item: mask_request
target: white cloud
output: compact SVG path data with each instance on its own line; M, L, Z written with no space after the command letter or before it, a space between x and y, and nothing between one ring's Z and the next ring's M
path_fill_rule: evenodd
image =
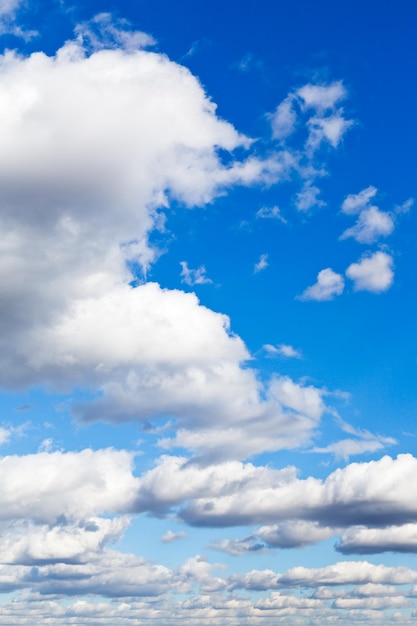
M332 454L338 459L348 460L351 456L375 452L384 449L386 446L395 444L396 440L390 437L385 437L368 433L367 435L356 439L345 439L335 442L324 447L317 447L313 448L312 453Z
M312 155L319 149L324 142L329 143L333 148L337 147L348 129L353 125L353 121L345 118L343 109L337 105L347 97L347 92L341 81L321 85L313 84L307 84L297 90L296 95L300 101L303 110L313 109L315 114L308 119L307 125L309 130L309 134L306 143L306 149Z
M316 206L324 206L325 203L319 199L320 189L316 186L311 184L311 182L306 182L303 186L302 190L296 194L296 198L295 205L298 211L307 211L312 208Z
M298 585L315 587L320 585L363 584L368 582L399 585L414 582L417 578L417 572L407 567L390 567L383 565L377 565L364 561L345 561L321 568L315 568L295 567L289 570L284 574L278 576L278 583L283 586L286 585Z
M346 197L343 202L341 208L343 213L350 215L353 215L359 213L364 209L368 207L370 200L377 194L377 190L374 186L370 186L357 194L351 194Z
M91 47L94 51L107 48L121 48L128 51L133 51L155 45L155 41L153 37L146 33L132 30L128 21L124 19L115 20L111 14L103 12L96 15L89 21L77 25L75 32L78 42L84 47Z
M0 459L0 498L2 502L0 513L0 520L16 520L29 518L41 524L52 523L62 515L69 520L82 519L106 512L112 513L126 511L133 503L138 482L132 475L133 458L131 453L109 449L94 451L87 449L80 452L67 452L41 453L23 456L8 456Z
M301 598L289 595L284 595L278 592L273 592L266 598L259 599L255 604L255 608L263 610L272 610L274 611L282 609L295 609L298 615L304 609L316 609L323 608L324 604L321 600L312 598Z
M197 269L193 269L189 268L187 262L183 261L180 264L182 268L181 274L182 281L188 285L192 286L198 284L211 284L214 282L206 276L206 270L205 266L201 266Z
M306 145L308 149L314 151L318 149L324 141L328 142L333 148L337 147L348 129L353 125L353 122L344 118L340 110L333 115L325 117L313 117L308 120L309 132L309 137Z
M190 72L161 54L132 50L128 51L119 49L99 50L88 56L79 42L68 42L53 58L39 52L26 58L8 52L1 58L0 85L3 95L0 114L3 141L0 147L0 224L3 234L0 244L0 288L2 292L1 336L3 341L0 382L9 388L44 383L66 392L81 386L97 399L74 406L74 413L82 419L115 421L177 415L180 424L227 429L241 420L238 427L243 440L244 422L266 416L265 437L268 422L282 408L262 399L265 391L254 372L244 366L249 355L242 341L230 332L228 318L201 307L194 296L148 284L131 289L129 265L148 266L158 253L148 242L149 233L159 224L158 208L168 208L171 197L190 206L204 204L231 185L279 180L292 166L292 157L283 151L262 162L254 156L222 164L218 151L250 147L251 141L216 116L216 107ZM290 445L303 441L313 426L307 418L304 429L291 427L287 418ZM202 270L183 267L190 281L208 281ZM97 25L108 33L111 25L105 20Z
M292 568L280 575L271 570L258 571L254 570L245 574L232 575L229 580L231 589L241 588L249 590L256 590L277 589L281 587L299 586L306 587L319 587L323 585L342 585L365 584L369 583L398 585L417 582L417 572L407 567L388 567L384 565L377 565L364 561L343 561L321 568L309 568L301 566Z
M317 276L317 282L305 290L300 297L300 299L305 300L327 301L342 293L344 289L344 280L342 276L334 271L330 268L327 268L320 271Z
M270 116L273 138L278 139L284 139L294 132L297 116L293 104L293 99L289 96L279 105L274 113Z
M393 232L395 224L393 218L389 213L381 211L375 206L371 206L361 210L358 220L354 226L345 230L340 239L346 239L351 237L361 243L372 243L381 237L387 237Z
M291 144L293 138L305 142L301 151L298 147L290 150L295 159L295 166L304 183L302 189L296 196L295 204L298 210L305 211L314 206L321 206L325 203L318 198L320 190L314 183L316 178L328 174L319 153L323 147L329 146L335 149L339 146L345 134L354 124L353 120L347 119L339 103L347 97L347 91L340 80L328 83L318 84L307 84L289 94L269 117L271 123L273 136L287 146Z
M394 208L394 212L397 214L401 214L408 213L414 204L414 198L410 198L402 204L398 205Z
M395 459L386 456L379 460L366 463L353 463L330 474L324 481L310 477L304 480L298 479L294 468L275 470L234 462L208 467L187 465L185 459L167 457L154 469L141 478L138 501L151 510L163 510L184 503L178 514L184 521L197 526L229 526L251 524L276 524L290 520L302 520L319 523L320 527L343 528L353 525L402 525L417 520L417 507L413 498L417 461L412 455L400 455Z
M298 447L308 443L322 416L326 409L323 399L324 392L312 386L306 386L296 383L287 377L273 377L267 389L263 390L265 398L262 403L255 395L248 401L236 396L229 384L228 389L233 398L232 409L226 420L221 418L220 412L214 410L207 416L205 421L189 422L186 428L178 428L174 438L161 439L159 445L166 449L181 447L193 450L202 462L247 457L261 452ZM250 377L245 384L250 385Z
M322 527L316 522L312 522L301 520L289 520L278 524L267 526L263 526L257 530L256 537L258 537L269 546L283 548L300 548L327 539L335 534L337 530L330 527Z
M169 530L161 537L162 544L163 543L171 543L188 537L187 533L183 531L181 531L174 533L173 531Z
M228 554L232 556L253 555L261 553L266 551L267 546L255 536L250 536L242 539L228 539L213 542L208 546L210 549L220 551Z
M296 94L302 101L305 108L313 108L323 113L334 108L339 102L347 97L347 92L341 80L336 82L321 85L315 84L307 84L297 90Z
M264 344L263 349L271 356L278 355L283 356L287 358L293 358L302 359L302 353L289 344L281 344L276 346L269 344Z
M20 5L22 4L22 0L1 0L0 3L0 16L2 17L8 15L13 15L19 6Z
M50 526L44 525L37 527L30 523L13 524L3 530L0 540L0 559L2 563L26 565L38 565L58 562L63 563L84 563L88 561L92 554L103 549L106 544L113 543L119 540L129 524L129 519L125 517L113 519L105 519L94 517L76 522L63 522Z
M10 437L11 431L10 433L10 429L5 429L7 428L0 427L0 445L7 443Z
M364 526L354 526L346 530L342 535L340 540L335 546L338 551L347 554L368 554L379 553L386 551L413 553L417 553L417 524L412 523L396 526L389 526L382 528L368 528Z
M257 211L256 216L259 219L276 219L284 223L288 223L286 219L282 217L279 207L276 205L271 207L262 207Z
M383 598L385 597L355 598L337 598L334 602L334 608L339 609L347 609L351 611L360 609L367 610L377 610L399 608L410 606L410 601L402 595L396 595L398 596Z
M346 271L346 276L354 282L354 287L355 291L369 291L375 293L380 293L389 289L393 282L394 276L393 269L393 260L391 256L384 252L379 251L369 256L364 256L356 263L351 264Z
M254 266L254 273L257 273L267 268L269 264L267 260L268 258L268 254L261 254L259 260Z

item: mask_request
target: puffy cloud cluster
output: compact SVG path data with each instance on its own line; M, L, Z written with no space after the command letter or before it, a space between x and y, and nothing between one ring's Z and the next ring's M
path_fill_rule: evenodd
M392 233L395 225L394 221L394 217L392 213L382 211L376 206L369 203L377 193L377 189L371 185L357 194L351 194L347 196L342 204L342 212L348 215L353 215L358 214L358 219L356 223L353 227L349 228L341 235L341 239L353 238L360 243L373 243L381 237L386 237Z
M320 390L277 379L264 385L246 364L249 354L241 340L230 332L229 319L200 305L194 295L162 289L155 283L131 287L133 266L147 268L159 252L149 244L149 235L160 223L159 209L168 210L172 198L188 206L203 205L232 185L276 181L288 175L296 160L285 148L262 160L250 154L243 160L232 159L235 148L249 149L252 142L216 116L216 108L192 73L163 55L132 47L131 37L102 15L87 27L78 29L78 40L69 42L52 57L37 52L26 58L7 51L0 59L1 124L3 141L0 150L0 225L3 233L0 250L1 327L0 384L13 388L39 384L67 392L81 387L93 400L74 404L73 413L85 421L106 420L110 422L175 417L177 436L160 442L166 447L176 445L221 457L247 455L306 444L324 411ZM202 267L192 271L184 261L183 278L189 284L209 282ZM311 399L296 408L283 388L291 386L291 394ZM99 50L97 36L113 40L115 46ZM219 155L222 149L231 155L225 164ZM85 41L97 49L86 53ZM153 42L136 39L136 46Z
M89 518L105 512L110 513L120 513L132 507L138 485L137 480L132 473L133 455L125 451L118 451L111 449L94 450L86 449L79 452L66 452L41 453L23 456L8 456L0 458L0 497L2 504L0 515L0 521L8 521L30 519L40 524L53 523L58 517L70 521Z
M341 207L342 213L349 216L358 215L357 221L354 226L346 229L340 237L341 241L351 237L361 244L370 244L377 243L380 238L389 236L394 230L396 223L396 215L407 212L413 204L413 199L407 200L403 205L395 207L394 211L389 212L380 210L377 206L371 204L372 199L376 196L378 190L374 186L369 186L358 193L346 196ZM392 256L385 251L378 250L374 252L368 251L356 262L350 264L345 271L346 277L352 281L354 291L367 291L377 294L384 292L392 286L394 278L394 261ZM343 292L345 284L343 276L335 272L329 267L318 272L316 283L304 290L299 299L306 300L330 300Z
M326 170L319 153L326 147L337 148L348 130L355 122L346 118L341 104L347 97L347 91L341 81L318 84L309 83L291 92L278 106L274 113L270 115L273 137L283 145L288 146L295 136L300 143L300 134L303 148L297 150L299 171L304 182L301 191L296 194L294 204L298 211L307 211L315 206L322 206L326 204L319 198L320 190L315 183L315 179L325 174Z
M311 477L299 479L295 469L290 467L280 470L234 462L201 467L178 457L164 457L157 466L141 477L137 493L136 510L162 512L179 506L178 516L189 524L200 526L224 527L238 525L267 524L256 534L264 542L282 546L313 543L351 526L364 526L377 529L386 526L397 526L407 530L407 524L414 523L417 517L417 509L412 496L417 462L413 456L405 454L393 459L387 456L379 460L366 463L353 463L332 473L324 480Z
M347 96L347 92L341 81L331 83L317 84L307 84L291 93L287 97L277 108L271 118L272 129L274 138L281 140L289 137L296 130L299 116L306 113L308 117L307 123L308 135L305 146L308 152L314 153L325 141L333 147L337 147L346 131L354 122L345 118L343 108L339 105Z

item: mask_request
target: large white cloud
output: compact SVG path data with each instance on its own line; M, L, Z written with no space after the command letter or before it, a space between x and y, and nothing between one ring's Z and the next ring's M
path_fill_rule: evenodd
M387 551L413 553L417 552L417 524L412 523L395 526L389 526L381 528L369 528L362 526L358 527L354 526L346 530L342 535L340 540L336 545L336 549L340 552L347 554L353 553L358 554L366 554L379 553Z
M113 519L91 517L86 520L74 522L67 522L63 519L59 520L56 525L49 525L35 526L30 523L12 524L2 530L0 538L0 562L10 564L37 565L57 562L62 563L85 563L97 552L101 551L106 544L113 543L120 539L130 522L126 516Z
M88 449L79 452L66 452L42 453L23 456L7 456L0 459L0 497L2 504L0 512L0 521L31 519L38 523L54 523L58 517L69 521L83 519L105 512L112 513L127 511L132 505L138 484L132 473L133 457L131 453L109 449L95 451Z
M83 419L116 421L164 416L175 417L184 430L164 445L178 445L200 451L203 446L212 452L224 437L222 456L248 455L265 450L304 444L319 421L324 405L313 415L285 403L278 391L279 381L266 388L244 363L250 357L242 341L230 333L228 318L201 307L194 296L148 284L131 287L130 263L146 268L159 252L148 244L148 235L159 225L158 208L168 208L172 197L189 206L205 204L232 185L275 181L288 174L295 160L285 149L264 160L249 155L246 160L222 162L218 152L250 147L252 142L216 116L216 107L190 72L161 54L141 50L103 49L87 55L80 40L67 43L53 58L39 52L26 58L8 52L0 58L0 124L3 139L0 149L0 224L3 234L0 247L1 328L0 384L13 387L45 383L65 392L80 386L98 400L73 407L75 413ZM262 420L263 430L252 444L245 431L255 429L255 420ZM210 433L196 441L194 430L209 425ZM229 446L226 441L230 432L237 445ZM317 389L305 392L298 385L299 393L321 394Z
M417 459L410 454L403 454L394 459L388 456L366 463L353 463L332 473L324 480L314 478L298 479L296 469L290 467L280 470L233 462L201 467L178 457L166 457L160 460L159 464L140 478L136 506L137 510L167 511L171 507L184 504L177 514L188 523L201 526L227 526L257 524L274 524L290 520L304 520L318 523L323 527L344 528L353 525L377 526L412 523L417 519L417 507L412 495L416 479Z

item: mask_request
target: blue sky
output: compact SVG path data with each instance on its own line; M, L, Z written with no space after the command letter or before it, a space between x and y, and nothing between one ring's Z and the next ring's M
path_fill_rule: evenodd
M415 269L416 15L415 4L286 1L247 3L140 1L133 3L2 0L0 4L0 222L1 358L0 483L0 624L172 624L244 626L272 623L292 626L413 624L417 615L417 432L415 427L417 359Z

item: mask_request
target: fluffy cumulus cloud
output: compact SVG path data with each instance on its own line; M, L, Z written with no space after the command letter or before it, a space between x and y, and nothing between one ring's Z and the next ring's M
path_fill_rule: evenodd
M301 294L300 299L305 300L327 301L342 293L344 289L344 281L343 276L335 272L330 268L322 269L318 274L316 283L309 287Z
M381 528L369 528L362 526L348 528L342 535L340 540L336 545L337 550L345 554L353 553L358 554L369 554L387 551L413 553L417 552L417 524L412 523L395 526L389 526Z
M386 237L392 233L394 229L394 222L392 217L387 213L380 210L375 206L370 206L370 207L362 210L357 222L353 227L349 228L342 234L341 239L345 239L351 237L362 243L372 243L381 237Z
M369 291L373 293L380 293L386 291L391 287L394 278L393 265L393 259L389 254L379 251L371 255L365 255L357 262L350 265L346 271L346 276L354 282L354 287L355 291Z
M267 389L263 392L266 397L260 402L258 393L253 393L248 401L249 384L253 386L253 380L250 371L245 381L246 389L243 398L236 395L236 388L231 387L231 378L224 379L223 384L228 385L227 392L230 396L230 406L233 410L226 415L222 414L222 407L218 405L215 411L207 413L205 421L192 420L185 422L185 427L178 428L174 437L163 437L158 444L166 449L180 447L192 450L197 454L197 458L202 462L215 461L233 458L245 458L261 452L300 447L308 444L326 409L323 397L325 392L317 388L296 383L287 377L273 377ZM204 395L204 388L199 392ZM225 375L229 374L226 368Z
M96 517L90 517L85 520L74 522L69 522L63 517L54 525L46 525L36 526L29 523L14 524L4 528L0 540L0 563L23 565L37 565L53 563L86 563L96 553L102 550L105 545L113 543L119 540L129 524L128 518L105 519Z
M190 206L207 203L229 185L274 181L287 174L289 157L284 150L263 161L254 157L222 164L218 149L249 148L251 141L216 116L215 106L189 71L162 55L142 50L104 49L87 54L81 44L84 36L65 45L53 58L39 52L26 58L7 52L0 59L3 138L0 154L0 221L2 229L0 284L3 293L0 338L2 345L2 384L11 387L45 383L65 392L78 385L99 397L98 401L74 406L74 412L83 419L117 421L175 414L180 421L202 426L209 418L214 431L210 434L208 447L214 447L220 422L243 433L243 426L264 415L281 423L279 437L294 444L298 436L301 443L312 426L311 417L283 415L282 404L274 394L275 384L265 393L254 372L242 366L249 356L242 341L230 333L228 319L201 306L194 296L148 284L130 287L131 266L147 267L158 253L148 242L149 233L159 225L158 208L168 209L172 197ZM183 264L183 276L189 284L208 282L203 269L192 270ZM194 449L202 447L187 430L180 435L178 443ZM254 452L264 447L257 441Z
M0 459L0 490L2 505L0 513L0 521L8 521L30 519L42 524L52 523L59 518L73 520L88 518L104 512L113 513L122 512L132 507L137 487L137 479L132 475L133 455L127 452L108 449L94 451L87 449L80 452L67 452L41 453L23 456L7 456Z
M297 535L302 544L302 527L310 544L315 536L319 540L329 535L329 530L361 525L369 527L394 525L399 526L415 522L417 518L417 507L412 497L417 461L412 455L399 455L396 459L386 456L379 460L366 463L353 463L342 469L336 470L323 480L311 477L304 479L299 479L295 468L290 467L280 470L233 461L216 465L204 466L188 463L186 458L167 456L139 479L136 502L133 506L136 511L152 511L159 513L179 507L177 515L187 523L198 526L226 526L261 524L271 526L280 525L263 531L277 536L277 545L286 536L295 544ZM312 526L297 526L297 521L313 522ZM285 524L290 520L294 523L292 530Z
M342 212L347 215L358 215L356 223L351 227L346 229L339 239L353 238L360 243L370 244L375 242L382 237L387 237L394 231L395 225L395 214L399 214L407 211L407 202L403 205L404 209L397 207L393 212L381 211L379 207L370 203L376 195L378 190L374 186L369 186L358 193L348 195L344 200L341 207Z

